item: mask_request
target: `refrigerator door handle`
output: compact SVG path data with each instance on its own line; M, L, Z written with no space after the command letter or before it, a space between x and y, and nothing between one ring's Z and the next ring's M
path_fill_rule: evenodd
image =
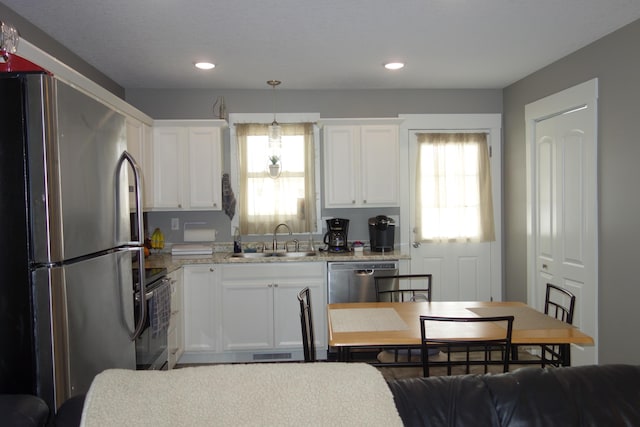
M138 261L139 265L138 272L138 281L140 288L140 295L146 295L145 278L144 246L143 225L142 198L141 175L141 169L131 154L124 150L118 162L116 177L120 176L122 165L126 162L130 165L133 171L134 177L136 212L136 218L138 234L138 241L133 241L129 244L137 246L138 252ZM140 303L140 315L133 334L131 337L132 341L136 340L142 333L147 315L146 310L146 304ZM118 179L115 184L118 185L119 181ZM115 194L120 194L118 190Z
M138 240L129 242L129 244L135 246L144 246L144 237L142 232L143 228L143 210L142 201L143 197L142 192L142 188L141 169L131 154L124 150L121 156L118 163L116 176L119 177L121 172L122 166L126 162L130 165L133 171L134 179L136 223L138 231ZM118 185L120 181L118 179L115 184Z

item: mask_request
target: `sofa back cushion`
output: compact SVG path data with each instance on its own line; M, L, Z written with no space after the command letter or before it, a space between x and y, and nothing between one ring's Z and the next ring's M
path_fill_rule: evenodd
M523 368L510 373L493 375L473 375L403 379L388 382L399 413L405 426L548 426L601 425L640 426L640 366L622 365L600 365L592 366L557 368Z

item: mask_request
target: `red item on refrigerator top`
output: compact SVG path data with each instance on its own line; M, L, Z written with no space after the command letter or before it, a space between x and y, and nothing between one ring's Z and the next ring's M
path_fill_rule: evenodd
M50 75L51 73L39 66L23 58L18 55L12 54L6 54L6 61L0 57L0 72L19 72L42 71L46 72Z

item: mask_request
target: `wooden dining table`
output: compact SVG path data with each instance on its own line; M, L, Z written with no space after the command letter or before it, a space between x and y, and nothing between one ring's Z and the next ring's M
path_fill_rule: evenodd
M545 314L521 302L438 301L431 302L388 302L340 303L328 304L329 346L338 350L338 358L343 361L351 349L366 347L421 346L420 315L448 317L467 317L514 316L512 336L512 345L568 344L593 345L593 338L573 326ZM480 328L475 331L478 339L490 338L495 326L487 325L485 329ZM458 338L455 328L450 330L450 339ZM570 360L562 363L568 365Z

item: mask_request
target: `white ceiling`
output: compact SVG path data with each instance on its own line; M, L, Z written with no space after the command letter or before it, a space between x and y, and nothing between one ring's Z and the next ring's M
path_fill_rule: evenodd
M6 5L54 38L125 88L176 88L269 89L266 80L282 80L281 89L405 89L428 88L502 88L640 17L640 0L233 0L221 1L199 0L0 0ZM207 60L217 63L216 69L206 72L195 70L193 62ZM390 60L406 62L406 68L395 72L386 71L382 65Z

